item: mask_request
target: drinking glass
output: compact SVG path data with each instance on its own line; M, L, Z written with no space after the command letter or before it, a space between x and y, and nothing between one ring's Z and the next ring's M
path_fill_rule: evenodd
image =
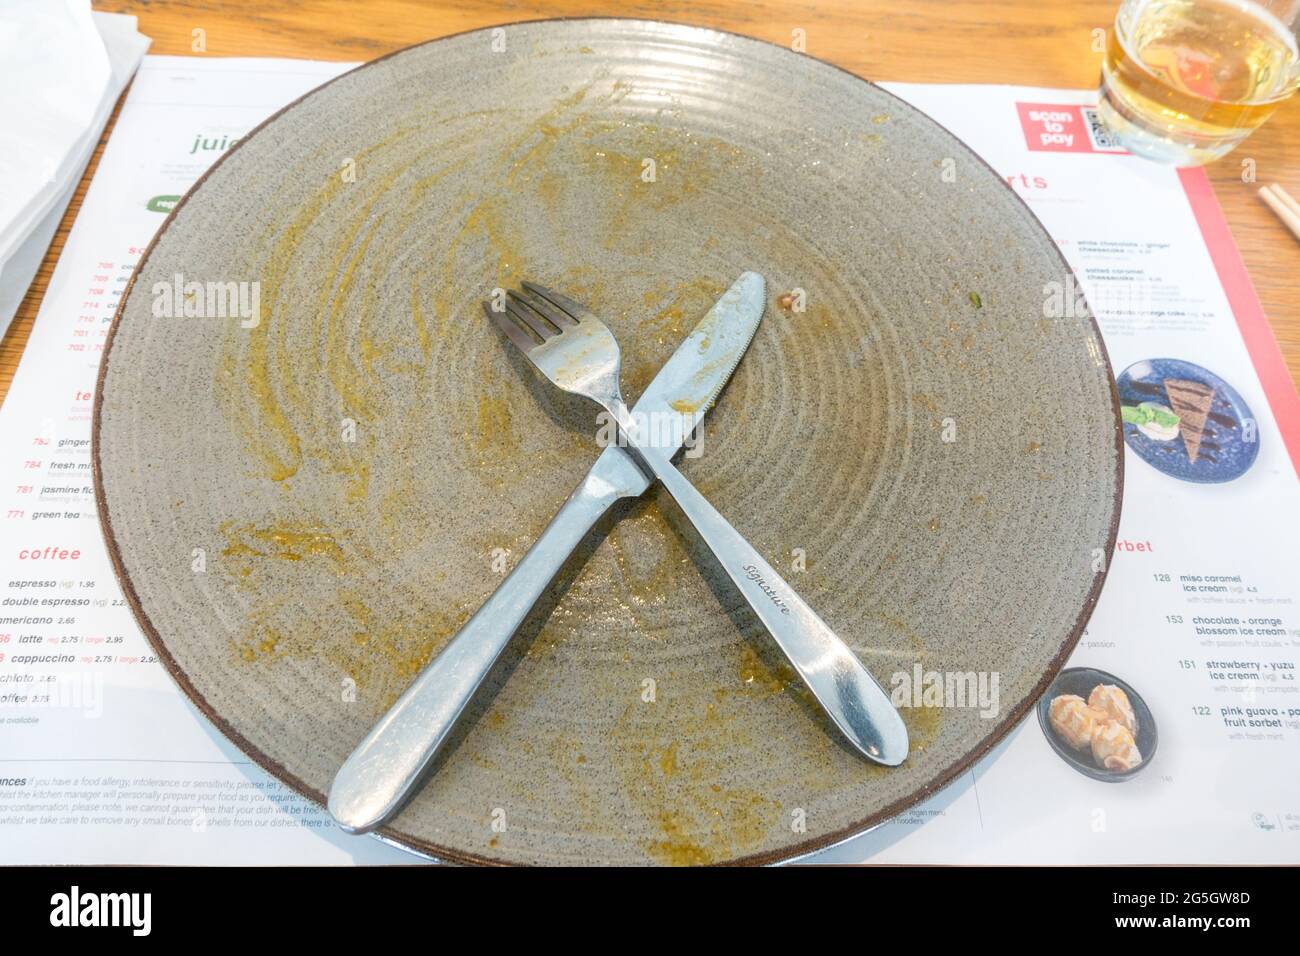
M1115 139L1131 152L1178 166L1199 165L1228 153L1258 127L1300 84L1300 57L1297 53L1297 29L1300 25L1300 0L1123 0L1109 38L1102 70L1099 115Z

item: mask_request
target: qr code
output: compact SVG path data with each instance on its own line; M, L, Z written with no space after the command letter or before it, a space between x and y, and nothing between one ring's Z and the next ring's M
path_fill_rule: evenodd
M1125 152L1124 148L1113 136L1100 119L1099 111L1094 108L1083 107L1082 111L1094 149L1104 151Z

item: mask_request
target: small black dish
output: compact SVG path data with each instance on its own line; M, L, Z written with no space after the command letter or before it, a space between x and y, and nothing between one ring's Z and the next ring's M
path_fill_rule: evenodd
M1061 758L1080 773L1097 780L1114 783L1126 781L1142 771L1151 763L1158 745L1158 731L1152 714L1141 695L1124 681L1104 671L1087 667L1076 667L1062 670L1036 706L1039 724L1050 745ZM1122 771L1110 771L1098 766L1089 750L1075 750L1059 738L1051 726L1049 712L1051 701L1058 696L1072 694L1087 700L1091 692L1099 684L1117 685L1128 696L1138 722L1138 731L1135 742L1144 760L1136 767Z

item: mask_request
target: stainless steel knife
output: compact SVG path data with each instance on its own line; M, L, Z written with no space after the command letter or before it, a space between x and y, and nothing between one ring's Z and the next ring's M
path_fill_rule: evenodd
M642 495L652 482L627 449L610 444L535 543L497 589L408 688L346 760L333 781L328 798L328 811L345 831L368 832L391 818L411 795L460 716L517 629L577 545L617 500ZM660 370L632 410L633 416L652 423L657 447L670 457L698 425L744 355L758 327L764 309L765 283L760 275L746 271L716 303Z

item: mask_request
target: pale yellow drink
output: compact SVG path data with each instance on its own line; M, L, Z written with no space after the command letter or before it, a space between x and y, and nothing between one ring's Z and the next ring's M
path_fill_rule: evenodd
M1104 60L1099 112L1108 129L1128 150L1176 165L1196 165L1224 155L1246 138L1296 89L1300 74L1295 27L1300 17L1300 1L1255 3L1242 0L1126 0L1119 12Z

